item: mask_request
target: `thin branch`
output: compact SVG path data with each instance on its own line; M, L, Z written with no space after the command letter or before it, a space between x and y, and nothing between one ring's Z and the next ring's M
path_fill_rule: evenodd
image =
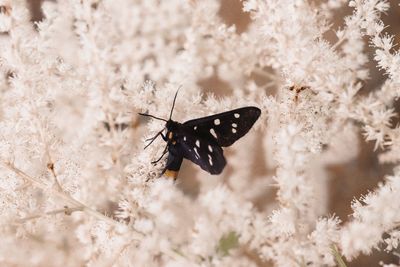
M344 261L336 246L337 245L332 245L331 247L332 253L334 256L339 267L347 267L347 266Z
M54 163L51 157L50 153L49 140L47 140L46 136L47 136L44 132L45 128L46 130L45 122L39 119L40 117L37 110L35 110L34 113L34 118L36 119L38 126L37 125L38 133L38 138L40 142L44 145L44 153L48 159L47 167L51 172L53 176L55 186L57 187L59 191L63 191L62 187L58 180L57 176L54 169Z
M270 73L260 68L255 68L251 71L254 73L258 75L262 76L271 80L271 81L275 81L279 80L277 76L278 75L276 75L272 73Z
M58 178L55 172L54 165L54 164L51 158L49 153L48 152L49 162L47 165L47 167L50 171L51 172L54 179L55 184L59 191L63 192L64 191L60 183L59 182Z
M121 227L128 228L125 224L119 222L101 213L96 210L89 207L83 203L73 198L67 194L54 189L55 188L50 188L45 184L39 180L35 178L30 176L10 163L2 161L0 162L9 170L13 172L22 178L29 181L34 185L39 188L48 192L50 192L51 195L56 196L62 199L70 205L76 208L79 207L83 210L82 211L100 220L107 222L107 223L116 227ZM140 239L144 236L140 233L130 229L132 232L134 238Z
M68 215L73 214L71 213L77 211L81 211L83 210L82 207L78 207L72 208L64 207L66 208L54 210L50 211L40 214L33 215L22 218L17 220L16 223L20 224L28 221L44 217L49 215L53 215L61 213L64 213Z
M276 85L276 82L274 81L269 82L265 83L267 84L261 85L261 89L269 89L267 88L272 87Z
M142 240L144 236L143 234L134 230L130 228L125 224L119 222L87 206L83 203L73 198L67 194L50 187L50 188L45 184L36 178L30 176L10 163L0 161L2 165L22 178L31 182L35 186L50 193L51 195L56 196L62 199L69 204L74 207L69 210L78 209L96 218L116 227L122 227L128 230L130 237L134 240ZM168 249L162 249L161 252L170 257L176 260L187 260L185 257L179 254L172 250ZM53 214L58 211L52 211ZM61 211L65 212L65 208Z
M115 266L120 257L123 253L131 244L131 242L129 242L123 245L122 246L117 252L113 259L110 260L109 264L104 264L105 266L109 266L111 267Z
M338 39L334 45L332 45L331 49L334 50L336 50L343 42L347 40L347 37L345 33L342 37L343 38Z

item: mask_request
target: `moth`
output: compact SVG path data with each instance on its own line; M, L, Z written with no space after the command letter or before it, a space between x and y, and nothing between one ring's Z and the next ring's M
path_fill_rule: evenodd
M213 115L191 120L181 123L172 120L172 116L178 91L175 95L168 120L154 116L149 114L139 113L139 115L146 116L166 122L165 127L153 137L146 140L150 142L145 146L145 150L151 144L160 135L167 144L161 156L158 160L151 162L154 164L160 161L168 151L168 154L166 165L162 172L166 176L176 180L183 160L185 158L200 166L204 170L214 175L220 174L226 165L226 160L224 156L222 147L226 147L230 146L248 132L260 116L261 110L255 106L244 107Z

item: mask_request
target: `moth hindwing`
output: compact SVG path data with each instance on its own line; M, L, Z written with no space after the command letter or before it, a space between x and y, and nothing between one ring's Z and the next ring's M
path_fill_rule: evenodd
M226 147L231 145L247 133L258 119L261 113L260 109L256 107L245 107L213 115L192 120L182 123L171 120L177 94L176 92L170 115L170 119L166 120L152 115L139 113L140 115L152 117L152 118L165 121L166 134L165 136L162 129L155 137L149 139L150 143L146 147L152 143L160 134L167 143L162 156L157 160L152 163L158 162L168 151L168 157L166 165L163 171L164 175L176 179L184 157L185 158L200 166L204 170L212 174L220 174L225 167L226 163L222 147Z

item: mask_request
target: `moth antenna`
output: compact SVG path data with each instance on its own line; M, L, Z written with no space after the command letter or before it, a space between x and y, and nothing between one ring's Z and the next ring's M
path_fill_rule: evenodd
M161 120L167 122L167 120L148 114L140 113L138 113L139 115L144 116L151 117L155 119Z
M175 104L175 103L177 96L177 95L179 91L182 87L182 85L180 86L179 87L175 94L172 107L171 110L169 119L173 118L172 117L173 112Z

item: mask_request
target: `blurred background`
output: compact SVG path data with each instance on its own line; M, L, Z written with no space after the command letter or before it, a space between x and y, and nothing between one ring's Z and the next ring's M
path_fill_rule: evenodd
M358 198L377 186L383 179L386 174L391 174L393 166L379 164L377 156L380 151L374 151L374 143L366 143L360 134L361 151L355 160L341 165L330 165L329 172L331 176L329 208L329 213L337 215L345 223L351 214L350 204L354 198ZM236 26L237 33L245 32L251 22L249 14L242 12L241 0L221 0L221 6L219 14L221 18L228 26L232 25ZM365 256L361 256L347 265L350 267L373 266L379 266L379 262L392 263L400 264L400 249L397 255L375 250L372 255ZM385 24L391 26L386 29L388 33L396 36L395 43L400 43L400 11L399 2L391 0L391 10L382 18ZM204 88L204 92L210 92L208 88L215 88L212 92L218 96L229 94L230 90L225 82L216 75L206 80L199 81L199 87ZM362 92L364 94L368 93L381 85L385 77L384 73L377 69L375 64L369 64L370 79L365 81L365 85ZM44 0L26 0L31 12L32 23L43 20L43 14L41 11L41 5ZM342 26L344 17L351 14L351 8L344 7L337 12L335 18L333 28L336 29ZM185 192L189 194L195 194L196 188L195 181L183 180L180 185ZM184 164L182 172L191 172L193 167L188 164ZM332 32L326 34L326 39L333 42L335 40ZM366 45L372 63L373 60L373 51ZM400 112L400 100L395 105L397 112ZM264 166L259 166L259 171L267 171ZM270 263L260 263L260 266L270 266ZM396 126L399 122L395 121L392 126ZM270 195L268 199L259 201L270 201ZM317 3L320 1L311 1Z

